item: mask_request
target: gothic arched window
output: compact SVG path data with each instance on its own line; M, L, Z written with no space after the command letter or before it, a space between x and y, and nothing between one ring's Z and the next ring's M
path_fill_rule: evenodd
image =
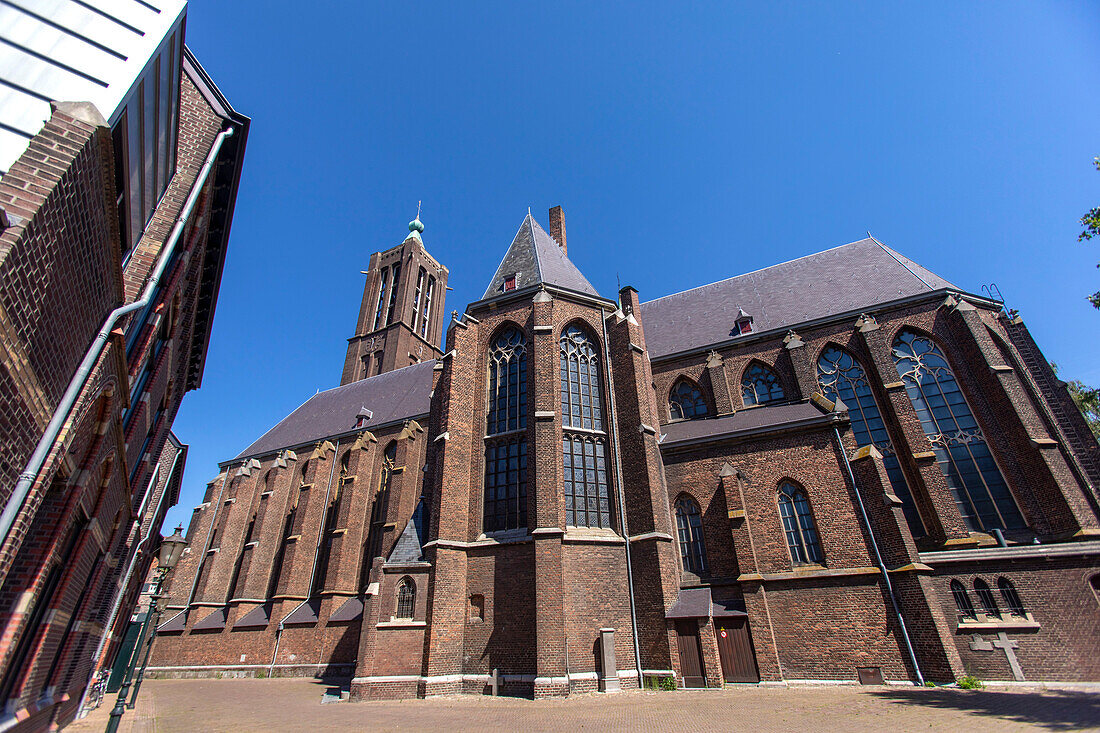
M396 607L395 618L401 620L411 620L414 618L415 606L415 586L411 578L405 577L399 583L397 587L396 598Z
M783 401L785 397L783 388L775 371L759 362L753 362L745 372L741 384L743 400L743 405L748 406Z
M488 356L488 400L485 457L484 512L483 528L485 532L525 528L527 524L526 490L527 486L527 438L521 431L526 428L527 412L527 364L526 341L523 333L514 327L509 327L493 339ZM493 437L503 434L507 437Z
M973 415L942 352L931 338L907 329L900 332L893 344L895 364L916 413L936 455L936 461L944 475L958 509L970 529L978 531L996 528L1014 529L1026 527L1025 523L998 468Z
M779 485L778 496L778 506L792 560L794 564L823 563L823 556L815 523L805 491L787 480Z
M563 426L603 431L600 393L599 360L596 345L584 330L577 326L568 326L560 337L560 389Z
M527 414L527 375L526 342L523 333L511 326L492 341L489 353L489 397L487 421L487 434L492 435L525 428Z
M873 445L883 454L883 460L893 492L902 500L903 511L913 536L924 536L926 531L915 505L876 403L866 374L859 362L847 351L833 344L828 344L818 360L818 379L824 396L833 401L840 399L849 409L849 416L854 436L859 446Z
M671 419L676 420L704 417L709 413L701 389L694 383L686 378L681 378L674 385L670 393L669 403Z
M695 500L687 496L682 496L677 500L675 508L678 536L684 569L698 575L705 575L707 571L707 561L702 529L701 513L698 505Z
M599 354L596 342L584 329L572 324L564 330L560 339L560 389L563 435L564 494L567 526L610 528L611 524L609 489L607 475L606 440L603 423L599 368Z
M957 609L958 619L960 623L968 620L972 620L976 619L976 613L967 591L963 584L957 580L952 580L949 586Z
M1026 611L1022 604L1020 597L1014 585L1008 578L1002 576L997 579L997 585L1004 603L1010 614L1022 618L1026 618Z
M974 588L984 612L988 616L996 618L1001 618L1001 612L991 589L985 581L979 578L974 581Z

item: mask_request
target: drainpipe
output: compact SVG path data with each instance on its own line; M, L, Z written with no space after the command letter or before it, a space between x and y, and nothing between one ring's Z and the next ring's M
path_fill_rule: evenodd
M860 514L869 536L877 565L882 577L895 614L897 618L908 656L912 664L919 683L923 687L925 682L900 609L896 598L888 572L880 553L872 526L870 522L848 458L842 443L838 427L834 424L834 435L847 472L852 484Z
M0 516L0 548L7 544L14 524L48 456L109 339L111 331L123 316L143 308L151 302L188 219L225 139L233 134L233 128L227 128L216 137L204 164L196 178L191 191L161 252L160 258L139 300L116 308L110 313L71 380L54 413L17 483Z
M140 553L146 543L152 535L152 531L137 543L131 551L129 563L118 592L115 596L109 616L95 653L92 658L91 668L78 711L83 712L91 687L91 681L96 673L96 669L105 647L109 635L121 606L121 602ZM175 474L182 451L177 452L167 476L165 484L165 490L158 499L157 506L153 514L154 519L159 513L164 499L168 492L168 487ZM140 529L141 517L144 517L147 504L151 491L147 489L146 496L139 511L136 523ZM149 482L149 488L154 487L160 472L160 464L158 463Z
M628 593L632 626L632 638L634 650L638 689L643 689L643 677L634 588L629 534L626 519L626 512L618 435L617 418L615 408L615 394L610 355L606 319L601 312L601 321L608 377L609 411L611 433L609 437L614 451L618 501L624 542L628 587Z

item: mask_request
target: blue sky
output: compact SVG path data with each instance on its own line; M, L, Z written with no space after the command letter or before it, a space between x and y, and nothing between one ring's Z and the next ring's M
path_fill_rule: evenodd
M315 392L338 385L348 338L354 330L369 253L399 244L423 199L424 242L451 271L447 308L460 310L480 295L529 207L544 226L549 206L564 206L571 258L603 294L614 297L617 279L649 299L860 239L867 232L970 292L994 282L1065 376L1100 385L1099 314L1084 299L1100 287L1100 245L1077 244L1078 217L1100 202L1100 176L1090 163L1100 152L1100 6L1094 3L588 3L312 3L191 0L186 41L234 105L253 120L203 386L187 396L173 430L191 447L181 500L168 519L185 523L220 461L232 457Z

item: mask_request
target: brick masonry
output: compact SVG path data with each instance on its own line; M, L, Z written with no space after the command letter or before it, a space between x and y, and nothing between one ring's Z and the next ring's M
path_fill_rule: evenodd
M227 153L199 189L196 179L218 132L229 124L186 69L182 75L177 167L147 227L124 264L118 229L112 132L74 105L56 104L50 120L0 182L0 204L13 223L0 233L0 428L0 492L6 501L92 340L113 308L137 299L165 247L187 199L194 191L197 201L181 232L172 264L165 272L149 308L122 318L95 363L0 552L0 677L5 698L3 715L29 731L72 721L92 673L111 664L157 546L141 539L159 535L164 514L175 500L186 451L167 438L197 360L201 370L208 324L197 316L201 289L217 285L207 281L211 222L226 215L221 203L214 181L237 164ZM118 597L120 612L110 615Z
M154 662L160 675L289 674L350 675L352 696L367 699L487 692L495 671L503 693L544 697L595 689L601 676L599 629L613 627L617 678L627 688L644 678L674 675L684 685L682 650L697 645L703 684L720 687L737 666L764 681L803 680L855 681L860 671L880 672L887 681L950 681L970 672L991 680L1014 678L1006 654L971 648L973 626L960 625L948 582L958 577L974 595L974 577L1011 577L1032 619L1023 631L1012 617L982 622L986 641L1008 634L1028 680L1097 680L1097 501L1092 475L1096 441L1081 430L1022 322L1001 317L992 303L947 290L796 326L790 333L749 333L730 342L651 360L645 332L663 326L641 320L638 293L625 287L615 303L547 285L481 300L450 323L434 374L430 410L372 433L373 442L351 432L295 448L298 464L267 455L238 477L250 458L223 464L189 530L190 553L175 574L171 594L186 624L158 640ZM1005 548L993 532L972 530L963 517L894 363L893 343L904 328L931 338L944 354L1027 527L1004 532ZM580 325L597 345L612 497L612 527L598 530L567 526L563 486L559 337L568 325ZM523 333L527 358L527 424L512 435L528 445L526 518L521 529L486 533L483 522L488 354L493 339L507 327ZM820 397L816 362L829 344L846 349L862 367L913 500L922 525L911 530L878 449L858 446L849 405L814 408L812 421L768 423L771 407L745 405L741 387L746 370L759 363L774 371L789 403ZM360 444L345 540L324 561L341 569L343 584L309 587L309 572L322 556L315 541L325 522L320 480L294 474L306 454L315 455L317 476L327 476L349 440ZM341 380L358 380L365 343L388 355L392 345L372 330L381 270L396 261L431 261L416 237L372 257L361 313ZM730 433L715 430L692 442L671 442L670 390L683 378L700 387L708 418L759 419L760 428ZM803 489L825 559L814 563L793 562L776 496L783 481ZM710 610L677 625L668 614L699 590L744 622L745 647L723 658L721 631ZM699 504L706 571L685 570L675 505L682 496ZM227 589L253 516L260 516L261 478L274 468L270 505L255 543L242 600ZM423 514L422 557L397 562L389 554L418 506ZM359 489L381 486L381 448L396 439L401 470L387 494ZM382 513L392 526L378 557L367 558L363 543L373 517ZM302 602L319 603L317 620L279 632L277 622ZM363 616L338 628L325 621L344 598L362 599ZM300 535L285 529L294 495L312 481ZM233 620L261 605L272 610L263 629L232 629ZM412 618L396 618L396 598L402 581L416 588ZM231 621L216 631L193 630L202 618L225 607ZM287 583L272 582L266 574L282 561ZM1046 559L1012 560L1022 549ZM409 309L407 279L398 296ZM225 484L241 481L228 499ZM411 418L427 430L409 432Z

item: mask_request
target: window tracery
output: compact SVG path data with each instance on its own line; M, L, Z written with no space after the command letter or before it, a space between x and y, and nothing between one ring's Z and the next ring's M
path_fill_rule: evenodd
M705 417L709 412L701 390L697 385L686 378L681 378L674 385L670 393L669 403L671 419L675 420Z
M775 371L759 362L753 362L745 372L741 382L743 403L746 407L759 404L761 405L785 400L785 396L783 388Z
M891 486L896 496L901 499L903 511L910 529L916 538L927 533L916 507L880 413L864 369L851 353L834 344L828 344L818 359L818 380L824 396L833 401L840 400L848 407L852 430L859 446L874 445L883 456L883 460Z
M932 339L906 328L895 339L893 347L896 368L928 439L960 513L970 529L980 531L996 528L1013 529L1026 527L1025 523L987 445L983 434L974 417L943 353Z

